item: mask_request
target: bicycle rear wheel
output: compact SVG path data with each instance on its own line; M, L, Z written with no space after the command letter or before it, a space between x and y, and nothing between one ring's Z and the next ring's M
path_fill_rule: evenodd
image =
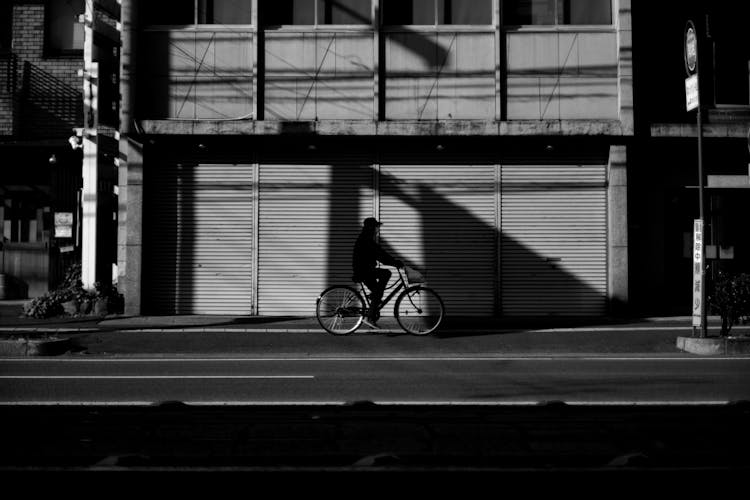
M365 308L365 304L360 294L352 288L344 286L334 286L327 289L318 297L316 307L316 316L319 323L327 332L336 335L346 335L353 332L361 325Z
M395 312L397 321L404 330L413 335L426 335L436 330L442 321L445 311L443 301L434 290L420 285L416 285L407 289L400 294L395 305Z

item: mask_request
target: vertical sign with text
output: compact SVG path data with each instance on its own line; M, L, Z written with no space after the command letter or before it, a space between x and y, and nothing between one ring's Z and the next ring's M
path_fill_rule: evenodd
M700 219L694 219L694 232L692 252L693 256L693 288L692 325L695 327L702 327L702 292L704 284L703 279L704 254L703 249L703 221Z

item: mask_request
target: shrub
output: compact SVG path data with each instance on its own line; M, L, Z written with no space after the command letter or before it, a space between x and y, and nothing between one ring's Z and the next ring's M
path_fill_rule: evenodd
M724 336L728 335L733 325L738 324L740 320L747 321L750 317L750 274L742 273L744 274L731 275L724 273L720 273L714 284L713 291L709 298L709 304L713 312L720 315L721 319L721 335Z
M108 284L95 283L95 291L89 291L83 288L81 278L81 264L77 263L72 265L67 269L63 280L57 288L26 303L24 307L24 316L39 318L48 318L64 314L63 303L74 300L79 306L86 301L94 302L99 299L105 299L107 303L107 312L122 313L123 298L114 285Z

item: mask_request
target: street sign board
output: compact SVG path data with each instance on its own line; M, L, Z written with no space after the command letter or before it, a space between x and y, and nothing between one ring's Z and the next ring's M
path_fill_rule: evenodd
M695 74L685 79L686 104L687 112L698 108L700 104L699 99L698 74Z
M56 212L54 215L54 236L58 238L72 238L73 216L73 212Z
M698 50L697 45L697 38L695 28L692 22L689 21L686 28L685 35L685 42L684 53L686 69L689 75L695 73L697 65Z
M704 285L703 280L703 267L704 263L703 240L703 223L702 219L694 219L694 229L692 253L693 255L693 292L692 315L692 326L697 327L702 327L702 310L703 306L702 302L703 298L702 290Z

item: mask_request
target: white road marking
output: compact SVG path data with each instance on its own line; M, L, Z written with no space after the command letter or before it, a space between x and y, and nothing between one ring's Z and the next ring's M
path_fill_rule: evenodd
M546 406L544 401L533 400L513 401L455 401L451 400L439 401L389 401L368 401L376 406L536 406L542 408ZM568 406L620 406L624 407L647 406L724 406L734 402L730 400L680 401L616 401L568 401L560 400ZM187 401L178 401L189 406L353 406L351 401L341 401L337 400L325 401L205 401ZM0 406L55 406L59 405L80 406L158 406L162 401L76 401L72 400L64 401L35 401L0 401Z
M34 363L140 363L219 362L258 362L303 361L317 362L328 361L346 362L377 361L531 361L672 361L680 362L689 361L750 361L750 356L701 356L677 353L671 356L652 355L644 354L637 356L607 355L580 355L571 353L555 355L491 355L475 356L471 355L461 356L337 356L315 355L308 357L287 357L281 356L251 357L181 357L177 355L168 357L88 357L84 358L64 357L47 358L43 357L28 357L6 358L0 359L0 364L13 362Z
M46 380L55 379L90 379L94 380L103 379L315 379L314 375L153 375L155 376L147 375L61 375L57 376L45 375L2 375L0 379L42 379Z

